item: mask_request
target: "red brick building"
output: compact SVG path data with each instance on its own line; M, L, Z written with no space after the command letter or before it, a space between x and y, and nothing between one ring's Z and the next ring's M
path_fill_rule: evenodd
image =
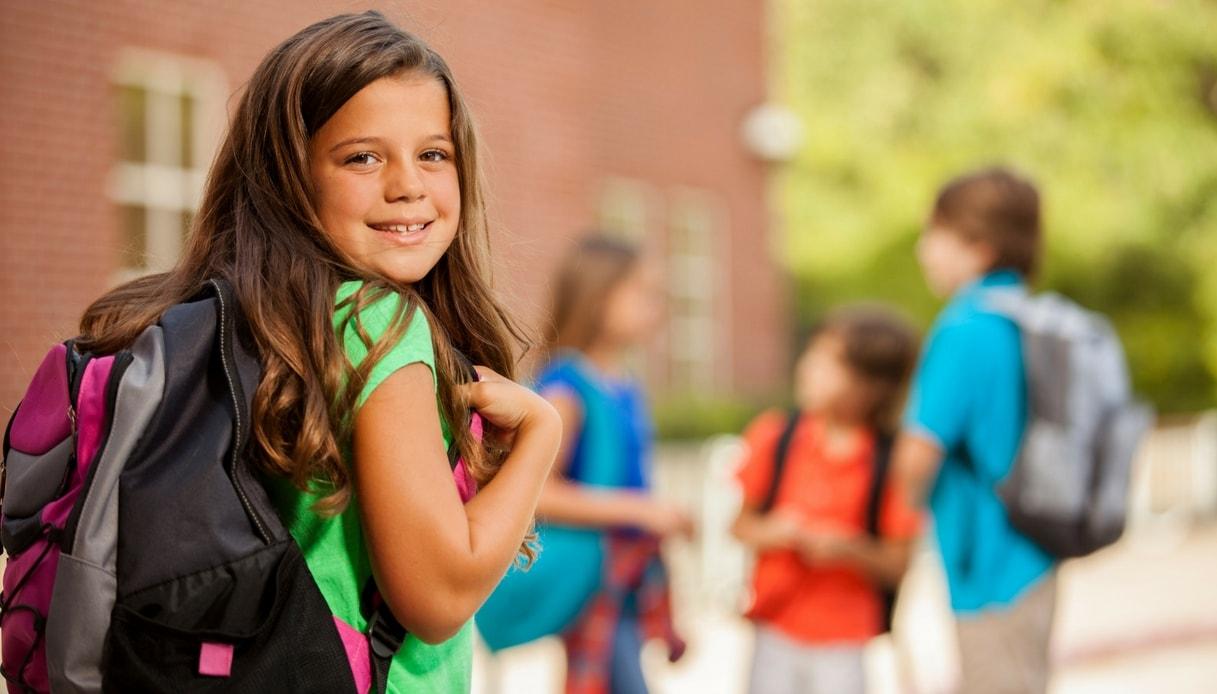
M535 324L547 303L550 272L570 242L594 226L643 239L665 263L672 292L671 326L646 360L648 377L658 392L744 394L773 390L787 369L784 283L768 251L776 230L768 208L767 165L748 152L740 136L741 120L766 97L764 2L701 3L694 0L571 4L529 0L507 3L462 1L390 3L381 10L434 45L453 66L479 121L487 151L497 279L520 314ZM267 50L305 24L336 12L365 9L345 2L88 2L84 1L3 2L0 18L0 384L0 414L8 415L49 343L72 335L80 312L97 295L123 277L172 265L232 99Z

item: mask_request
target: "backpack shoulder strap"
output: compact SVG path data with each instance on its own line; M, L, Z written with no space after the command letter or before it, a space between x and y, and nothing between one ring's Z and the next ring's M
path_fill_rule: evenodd
M881 525L884 494L888 486L894 442L894 437L888 434L878 433L876 437L876 443L873 475L869 490L866 511L866 530L869 535L877 539L882 538ZM891 587L878 590L882 608L881 616L883 633L888 633L892 630L897 591Z
M874 469L868 495L868 500L866 510L866 529L868 534L877 538L881 536L881 522L884 493L889 475L894 439L891 435L881 433L876 435Z
M369 640L372 682L369 693L382 693L387 691L388 673L394 656L400 649L408 633L393 614L379 592L373 577L369 577L362 591L361 598L361 609L368 621L365 633Z
M479 380L479 376L472 363L467 356L457 349L453 348L453 352L459 365L464 372L464 376L471 382L475 382ZM457 446L453 445L448 448L448 462L451 469L455 470L460 457L460 452ZM473 411L469 410L460 426L467 428L472 424Z
M773 467L768 488L758 508L758 512L765 513L771 510L775 502L779 491L789 455L789 450L802 413L798 408L792 408L789 412L785 426L778 440L774 456Z

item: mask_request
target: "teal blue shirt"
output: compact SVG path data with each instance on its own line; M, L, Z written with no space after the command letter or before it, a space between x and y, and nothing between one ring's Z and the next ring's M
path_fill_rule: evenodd
M929 503L949 585L952 608L959 615L1011 604L1051 571L1055 560L1012 526L997 495L996 486L1011 470L1025 429L1028 409L1024 363L1018 328L1012 321L985 308L985 296L991 288L1021 285L1018 273L998 270L961 289L940 314L930 332L914 379L905 419L906 429L936 442L945 454L932 490Z

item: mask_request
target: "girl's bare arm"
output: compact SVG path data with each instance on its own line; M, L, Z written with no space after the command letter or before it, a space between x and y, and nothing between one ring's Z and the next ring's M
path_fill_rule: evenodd
M512 449L498 474L467 504L461 504L444 451L431 371L421 363L399 369L374 391L356 417L354 439L355 488L373 569L380 591L398 619L412 633L427 642L440 642L454 635L470 618L495 587L515 557L534 516L537 501L556 454L561 434L561 420L544 400L522 387L483 369L483 380L469 386L471 401L485 419L501 429L515 431Z

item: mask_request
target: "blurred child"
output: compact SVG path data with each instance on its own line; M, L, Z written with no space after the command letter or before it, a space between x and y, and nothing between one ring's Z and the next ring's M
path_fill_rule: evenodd
M528 572L511 571L477 617L488 645L496 649L552 633L562 634L567 653L567 693L641 694L647 691L640 663L641 646L647 637L667 640L670 660L679 658L685 647L671 627L666 573L659 553L661 539L692 534L691 519L683 509L651 496L650 452L653 429L644 393L625 365L628 353L654 335L662 321L662 284L658 272L632 245L602 237L583 240L563 264L557 278L547 362L535 386L560 414L564 431L557 461L538 504L540 555Z
M1035 272L1041 252L1040 196L1032 183L1005 169L992 168L966 174L947 183L939 192L918 247L918 258L931 291L950 300L933 325L915 376L904 428L893 463L895 472L916 504L928 499L958 627L964 692L1029 693L1046 691L1049 672L1048 645L1053 619L1055 595L1055 561L1047 552L1011 524L995 487L1011 470L1022 441L1029 411L1024 360L1018 325L989 305L992 293L1022 287Z
M762 415L744 433L749 451L738 474L745 501L733 528L735 536L759 553L753 577L753 603L747 615L756 623L756 645L750 681L751 694L819 693L847 694L864 692L863 648L868 640L886 630L890 591L899 583L908 563L911 544L919 530L919 517L900 494L890 492L885 473L895 421L918 345L914 331L890 312L870 307L845 309L833 314L815 331L795 370L797 409L788 415L773 410Z

